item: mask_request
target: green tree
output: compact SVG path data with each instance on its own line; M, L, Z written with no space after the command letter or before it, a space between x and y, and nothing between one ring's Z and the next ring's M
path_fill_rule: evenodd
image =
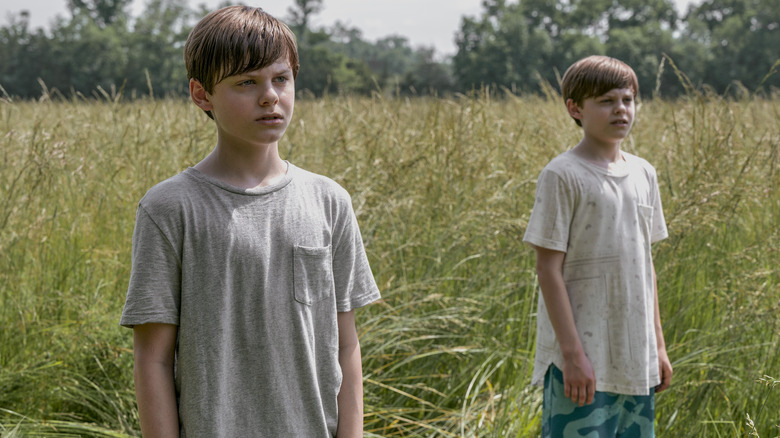
M406 37L398 35L391 35L378 40L375 45L376 49L376 53L372 58L367 61L372 70L379 73L381 77L389 78L399 76L405 73L412 65L414 61L415 53L409 44L409 40Z
M579 44L577 39L581 34L571 28L566 21L568 14L551 1L540 0L508 4L505 0L487 0L482 3L486 12L478 19L467 17L463 18L460 31L456 35L457 52L452 61L458 86L464 91L484 85L497 85L519 92L537 92L541 81L554 83L557 70L570 63L562 54L577 55L580 50L600 49L599 41L592 36L584 36L584 44ZM576 6L568 5L571 11Z
M649 21L641 24L624 27L617 26L609 30L608 39L605 45L606 53L631 65L637 75L640 87L640 91L643 96L650 97L655 89L657 76L664 54L670 54L674 53L676 43L670 31L662 29L657 22ZM666 95L677 91L677 87L667 88L663 90ZM675 86L678 82L672 82Z
M326 44L327 48L334 52L341 53L350 58L361 61L368 67L372 81L372 90L378 86L383 89L395 87L406 73L415 66L419 58L417 51L411 48L407 38L399 35L391 35L380 39L375 43L364 40L361 29L347 27L342 22L338 22L329 29L330 40Z
M361 30L338 22L330 28L326 29L307 29L303 31L307 36L304 41L299 41L299 55L301 66L296 86L299 91L308 92L316 96L332 93L368 94L378 90L393 90L411 69L417 69L418 78L426 78L439 83L416 84L425 90L447 83L434 73L449 75L447 66L433 61L433 53L427 49L413 50L404 36L388 36L373 43L364 39ZM290 20L300 26L303 13L300 12ZM426 62L420 60L429 58Z
M444 95L453 92L455 83L451 72L446 64L438 62L434 59L435 51L433 48L422 48L416 51L416 61L412 67L404 74L402 79L399 84L400 91L404 94L435 95Z
M133 25L133 31L128 41L128 60L124 73L127 83L125 88L129 93L145 94L152 92L162 95L173 94L187 94L188 87L183 57L183 48L196 14L188 8L186 0L150 0L146 8ZM153 90L149 90L148 79L151 83Z
M621 0L613 2L611 6L607 9L608 23L608 29L613 30L617 28L638 27L642 27L649 24L665 29L676 29L678 22L678 14L671 0Z
M127 20L127 9L133 0L67 0L68 8L74 16L81 14L89 16L96 25L101 28L109 26L119 20Z
M336 72L340 67L344 58L343 54L333 53L320 43L328 40L328 35L323 32L309 32L309 41L305 44L299 44L298 51L300 67L296 81L296 90L300 92L305 91L316 96L321 96L329 92L337 91L335 80Z
M13 96L33 96L40 93L40 87L36 80L37 76L30 74L37 70L35 63L35 57L41 55L41 45L45 46L47 39L41 30L35 33L30 32L29 25L29 12L23 11L19 14L9 16L9 24L0 28L0 57L3 61L0 65L0 85L4 88L5 92Z
M296 35L300 44L304 44L308 37L307 33L311 30L310 20L312 16L322 11L323 7L323 0L295 0L294 5L288 8L288 17L287 22Z
M504 0L483 1L484 13L480 18L463 17L460 31L456 35L455 39L458 50L453 59L453 64L458 84L461 89L466 90L488 85L510 86L512 81L517 79L516 74L512 70L512 61L509 57L510 48L506 40L508 34L525 32L521 21L511 20L516 24L521 24L519 29L508 29L507 15L516 14L518 10L517 6L508 6Z
M766 77L780 57L780 0L704 0L701 4L689 10L687 17L688 26L684 36L705 46L710 55L706 60L699 82L711 86L717 91L723 93L738 83L753 91L758 87L780 87L780 77L776 74Z
M535 92L539 90L539 80L555 84L563 71L576 60L591 54L605 54L622 59L634 67L643 90L654 90L659 65L665 54L676 54L680 52L674 36L679 20L671 0L528 0L510 3L505 0L484 0L483 5L485 12L480 19L464 18L457 36L458 51L453 60L459 86L468 89L483 84L493 84L510 87L514 90Z

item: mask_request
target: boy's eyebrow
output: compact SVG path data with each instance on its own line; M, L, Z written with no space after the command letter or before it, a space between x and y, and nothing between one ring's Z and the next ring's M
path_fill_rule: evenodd
M634 94L632 89L628 88L625 89L630 91L626 92L625 93L624 89L617 89L616 87L615 89L611 89L599 95L595 95L592 97L596 98L603 97L610 95L621 95L619 96L631 94L633 96Z
M255 77L260 76L260 71L266 68L257 69L248 71L235 75L239 77L243 76L248 77ZM289 67L285 67L274 70L271 70L273 76L276 76L286 74L292 74L292 69Z

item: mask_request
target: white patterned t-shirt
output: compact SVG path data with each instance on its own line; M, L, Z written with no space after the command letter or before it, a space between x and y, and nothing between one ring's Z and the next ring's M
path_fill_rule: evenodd
M566 253L563 265L563 276L581 343L594 369L597 391L646 396L650 388L660 383L654 320L654 284L650 244L668 237L655 170L646 160L622 151L626 165L616 169L600 167L568 151L552 160L541 172L537 184L535 203L524 238L528 244ZM532 383L541 384L551 362L563 369L563 358L540 291L537 316L537 344Z

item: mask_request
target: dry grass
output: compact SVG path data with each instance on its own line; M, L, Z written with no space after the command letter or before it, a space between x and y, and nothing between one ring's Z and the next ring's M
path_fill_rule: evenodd
M331 176L351 191L372 266L385 300L359 312L365 379L367 436L538 436L541 392L528 386L533 355L536 302L533 253L520 242L533 201L536 176L547 161L578 141L580 133L557 100L483 96L445 100L344 98L297 102L295 119L280 147L283 155L301 167ZM117 326L129 273L130 242L136 202L151 185L200 160L214 143L213 125L187 102L155 100L130 102L108 100L101 102L0 103L0 325L0 436L138 436L134 406L130 332ZM671 237L655 247L664 328L675 372L672 389L658 396L659 436L780 436L780 391L771 384L780 372L780 286L779 176L780 101L756 99L737 101L693 94L685 100L644 102L627 149L649 159L658 169Z

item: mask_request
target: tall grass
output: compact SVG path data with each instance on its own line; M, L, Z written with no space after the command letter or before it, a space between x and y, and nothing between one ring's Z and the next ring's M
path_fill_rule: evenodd
M529 385L534 346L537 289L532 251L521 240L533 202L536 176L548 160L579 141L580 132L556 99L482 96L475 98L431 99L339 98L298 102L294 121L280 147L284 157L304 168L331 176L350 191L383 300L358 312L364 367L367 436L533 436L539 433L541 391ZM136 202L151 185L197 162L214 145L213 125L188 102L156 100L125 102L108 98L101 102L0 103L0 388L0 436L139 436L132 381L131 332L117 327L130 268L130 243ZM755 99L735 101L693 93L684 100L644 102L626 149L649 159L657 167L671 237L654 247L665 335L675 371L672 388L657 397L658 436L780 436L780 378L779 193L780 100Z

